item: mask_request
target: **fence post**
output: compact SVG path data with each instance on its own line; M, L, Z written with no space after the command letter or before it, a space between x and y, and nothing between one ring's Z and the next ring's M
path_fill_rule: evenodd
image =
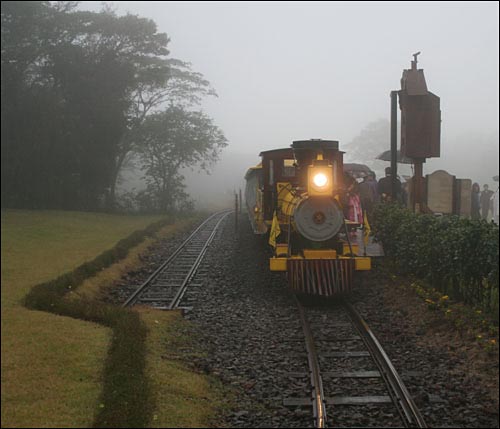
M235 234L238 230L238 196L236 192L235 193Z
M239 212L241 215L242 211L242 192L240 187L239 192Z

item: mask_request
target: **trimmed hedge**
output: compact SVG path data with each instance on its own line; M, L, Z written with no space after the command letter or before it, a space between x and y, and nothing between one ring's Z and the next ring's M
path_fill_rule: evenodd
M416 214L395 204L380 204L375 209L372 227L375 239L383 244L385 254L394 262L399 274L409 274L425 280L434 288L458 301L476 306L492 314L498 321L499 262L499 227L495 224L480 220L473 220L451 216L438 216L426 214Z
M148 427L151 421L154 402L148 380L145 374L146 356L145 344L147 333L147 328L137 313L131 310L86 299L74 300L63 300L65 294L81 285L84 280L125 257L130 249L140 243L148 236L152 236L165 225L172 223L172 219L165 219L133 233L119 242L111 249L104 252L91 261L83 264L72 271L61 276L54 280L34 286L25 298L24 303L27 308L49 312L102 324L113 329L113 335L104 370L104 385L99 407L94 418L94 427Z

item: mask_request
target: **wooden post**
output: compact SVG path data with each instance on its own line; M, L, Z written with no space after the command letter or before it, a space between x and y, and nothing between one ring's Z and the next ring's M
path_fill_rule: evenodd
M423 185L422 181L423 177L423 159L415 159L414 190L414 203L413 210L416 214L422 212L423 206Z

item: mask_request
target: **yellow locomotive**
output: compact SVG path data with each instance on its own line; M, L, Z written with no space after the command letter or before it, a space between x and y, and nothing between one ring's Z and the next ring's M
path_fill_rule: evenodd
M330 296L352 290L354 270L371 270L371 258L359 255L358 243L350 242L348 230L361 226L345 220L342 204L344 192L343 152L338 150L338 141L317 139L307 140L294 141L291 147L261 152L262 163L248 170L245 177L246 181L245 199L248 213L255 234L268 234L270 244L273 248L273 255L270 259L270 270L287 272L289 285L295 292L313 295Z

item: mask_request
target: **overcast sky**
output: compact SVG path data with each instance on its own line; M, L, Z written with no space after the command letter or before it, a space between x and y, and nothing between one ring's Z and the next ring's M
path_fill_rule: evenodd
M413 52L421 51L418 67L424 69L428 89L441 98L442 122L442 158L437 165L442 168L448 156L457 158L457 152L467 158L473 144L455 147L460 136L498 135L499 23L497 2L423 2L407 3L385 2L298 2L112 2L119 15L128 12L153 19L161 32L167 33L171 40L169 47L172 56L192 63L194 70L203 74L211 83L219 95L218 99L205 100L202 107L223 130L229 141L228 153L257 154L262 150L288 146L293 140L315 138L340 140L341 149L369 123L381 118L389 118L390 90L399 89L402 70L409 67ZM80 9L100 9L100 2L82 2ZM487 172L488 176L498 173L498 158L495 172ZM498 153L498 138L493 152Z

